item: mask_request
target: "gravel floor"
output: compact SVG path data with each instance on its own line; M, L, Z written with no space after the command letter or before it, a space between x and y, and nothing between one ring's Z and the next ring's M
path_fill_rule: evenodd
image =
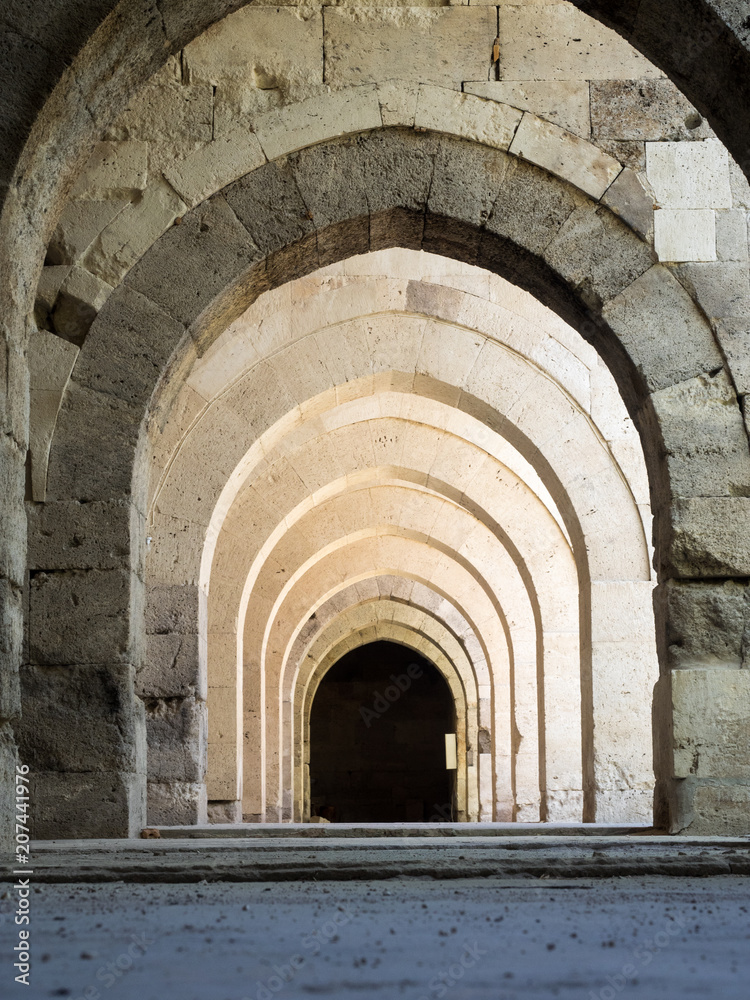
M745 1000L750 994L750 877L707 878L621 878L601 880L483 879L444 881L405 878L371 882L157 885L38 885L30 895L31 988L15 983L12 954L20 929L13 920L18 898L10 885L0 889L3 964L0 997L66 997L96 1000L260 1000L322 997L343 998L529 1000L552 997L612 1000L616 997L666 1000L695 997Z

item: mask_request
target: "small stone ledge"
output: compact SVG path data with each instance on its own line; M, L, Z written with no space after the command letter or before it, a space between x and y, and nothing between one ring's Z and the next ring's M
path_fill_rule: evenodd
M626 875L666 875L680 878L750 873L750 839L729 836L711 838L652 836L645 830L630 836L571 836L571 831L552 828L546 837L542 826L533 833L527 828L508 838L490 834L404 837L396 831L353 839L338 836L322 824L288 828L297 836L217 840L217 826L207 827L208 840L165 839L163 828L157 849L152 840L35 841L32 845L37 883L79 882L188 883L206 880L219 882L342 881L401 877L442 878L609 878ZM325 840L315 843L324 828ZM16 878L5 872L3 880Z

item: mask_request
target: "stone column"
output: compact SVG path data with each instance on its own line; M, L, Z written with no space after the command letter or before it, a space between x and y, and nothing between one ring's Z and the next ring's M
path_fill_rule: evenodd
M746 581L720 581L670 580L660 585L655 594L656 619L660 624L662 675L657 686L654 711L655 755L660 763L661 780L657 783L656 822L667 825L672 832L713 835L747 834L750 817L750 606L750 588Z

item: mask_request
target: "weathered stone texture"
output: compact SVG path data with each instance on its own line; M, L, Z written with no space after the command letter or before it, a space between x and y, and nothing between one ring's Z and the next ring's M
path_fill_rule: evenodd
M136 447L142 414L116 398L82 387L71 381L64 397L57 420L58 437L50 459L47 481L47 498L52 499L106 500L130 495L133 478L132 462ZM105 453L109 462L102 464L101 457Z
M746 319L728 319L717 322L716 327L717 338L725 355L730 370L739 395L745 398L750 391L750 322ZM747 411L745 414L747 422Z
M186 211L187 207L165 180L159 176L147 187L139 198L120 212L101 232L85 254L84 265L90 272L111 285L116 286L129 270L173 222Z
M663 141L695 140L713 137L709 126L670 80L643 79L639 80L592 80L591 85L591 126L594 139Z
M77 346L83 343L94 320L112 291L112 286L93 275L86 269L74 265L63 281L52 311L51 320L54 331L64 339Z
M398 8L327 8L325 12L325 82L335 87L401 77L460 90L462 81L487 78L494 39L497 33L496 14L490 7L458 7L436 9Z
M34 572L30 584L29 622L30 632L29 642L31 662L41 664L92 664L128 660L131 653L131 625L130 621L131 591L135 584L128 569L107 570L70 570L55 572Z
M513 139L510 149L512 153L538 165L570 182L598 201L623 168L620 163L583 139L533 115L525 113Z
M722 367L722 359L709 327L697 306L667 268L658 265L647 271L604 306L603 315L627 350L652 391ZM666 325L670 330L670 337L663 336Z
M146 634L163 635L175 633L186 635L198 633L199 591L197 586L174 585L176 586L149 586L146 610Z
M145 698L146 726L149 750L148 763L148 774L150 779L160 782L173 780L192 783L204 781L205 775L206 753L206 704L191 696L184 698Z
M149 826L168 826L201 825L208 821L205 784L172 781L168 782L149 781L147 793L147 813Z
M508 163L508 167L491 215L487 223L487 230L504 236L533 253L540 253L552 240L572 213L582 202L582 198L567 185L560 183L539 183L545 175L539 167L515 160Z
M73 200L66 203L48 247L46 260L49 265L69 265L77 262L96 238L130 202L126 200L111 199L102 201L82 200Z
M127 499L82 503L77 500L27 505L29 532L28 564L31 571L83 570L87 569L108 570L128 567L130 563L132 519L139 517Z
M725 148L716 140L708 140L698 143L672 142L650 142L646 144L647 174L659 205L664 208L679 209L727 209L732 207L732 199L729 177L728 157Z
M662 73L612 31L588 17L566 2L561 4L510 6L504 4L499 7L500 67L502 78L513 81L534 80L570 80L631 79L660 77Z
M282 7L274 9L245 8L219 21L186 47L183 54L183 69L186 81L191 84L203 83L218 87L220 91L230 83L238 83L249 90L280 91L286 100L297 100L307 95L312 87L323 83L323 16L321 11L312 7L296 10Z
M677 270L678 275L710 318L715 319L750 316L750 272L746 264L719 262L715 263L690 263L681 265Z
M464 82L463 92L507 104L522 111L528 111L585 139L589 139L591 134L589 83L582 81L508 81L485 80L473 82Z
M429 191L428 207L431 212L447 219L462 220L471 225L482 227L489 217L504 183L509 161L508 157L489 149L471 148L462 143L444 138L440 143L435 161L433 178Z
M129 198L132 194L145 188L148 174L148 147L146 143L134 141L135 142L99 142L70 194L74 198L83 198L91 200Z
M124 403L136 413L142 412L153 391L156 381L185 334L184 327L137 290L126 284L119 287L108 300L95 327L91 330L86 348L77 363L73 375L76 384L103 397L111 397Z
M164 172L167 179L188 205L195 206L241 176L255 169L265 162L265 157L256 133L244 129L229 131L224 135L201 147L186 157L165 166Z
M729 778L748 781L750 777L750 760L748 756L748 728L750 717L750 670L684 669L675 671L672 681L674 758L674 775L681 779L695 774L698 778Z
M233 184L224 192L224 196L237 217L249 232L253 240L264 254L281 248L302 238L314 230L314 223L297 185L290 164L284 159L267 164Z
M675 497L750 497L750 457L747 438L737 397L724 370L716 375L701 375L653 393L652 402L663 430L672 492Z
M699 497L692 499L679 499L673 503L671 541L668 550L661 554L665 570L683 578L750 577L750 500L744 497L723 498Z
M95 771L84 773L31 771L32 835L35 839L82 838L117 838L138 837L146 822L146 778L144 773Z
M260 257L259 251L224 199L218 195L185 217L181 225L172 227L129 273L125 283L161 307L170 315L187 326L210 305L215 296L234 283L241 273Z
M669 667L722 667L737 668L750 666L750 592L746 584L731 580L718 583L670 580L662 584L655 593L655 601L666 624L666 639Z
M750 785L740 781L732 782L728 781L700 782L687 779L682 783L688 785L676 815L683 818L674 831L693 836L745 836L750 812Z
M207 819L208 823L220 824L229 823L242 823L242 803L238 800L217 800L215 801L209 801L207 807Z
M626 167L609 187L602 198L602 202L645 240L653 239L654 221L654 197L645 177Z
M369 84L344 90L326 97L311 98L283 112L272 112L257 119L254 125L256 135L267 158L271 160L330 138L381 127L382 122L377 87Z
M22 756L33 772L56 772L78 773L95 772L132 773L142 771L146 750L143 706L134 695L134 670L128 663L117 664L46 667L27 664L20 669L25 711L16 729Z
M214 91L209 81L201 81L188 85L182 82L182 68L178 60L171 61L136 94L127 107L107 129L105 140L139 140L149 143L149 171L151 175L157 174L176 156L184 156L199 145L210 142L213 137ZM182 62L186 61L188 48Z
M206 697L205 678L201 682L199 663L199 643L197 634L187 635L173 633L169 634L147 635L144 665L137 678L137 693L142 697L187 697L194 694L203 699Z
M716 241L715 213L712 209L690 210L661 208L654 213L655 249L660 261L713 261L717 258Z
M520 111L506 105L465 94L456 94L441 87L420 86L414 121L415 128L447 133L503 150L509 147L522 118Z
M653 262L653 253L646 244L631 237L623 238L627 230L623 223L606 210L584 206L574 211L544 252L544 257L558 273L576 289L586 303L595 309L615 297L649 270Z

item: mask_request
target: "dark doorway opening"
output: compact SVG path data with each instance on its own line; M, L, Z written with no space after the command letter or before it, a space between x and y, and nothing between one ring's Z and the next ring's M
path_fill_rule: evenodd
M454 817L454 771L446 771L445 734L456 732L455 706L448 684L433 664L403 645L380 640L350 651L328 671L316 692L312 706L310 728L310 764L311 812L335 822L447 822Z

